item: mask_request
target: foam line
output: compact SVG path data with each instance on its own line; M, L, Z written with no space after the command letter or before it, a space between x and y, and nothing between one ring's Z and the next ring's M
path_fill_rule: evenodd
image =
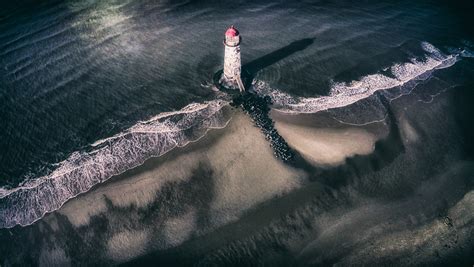
M51 173L45 176L30 180L15 188L11 189L0 188L0 228L8 228L18 225L28 225L43 217L47 213L58 209L68 200L91 189L95 185L141 164L148 158L160 156L176 147L182 147L190 142L203 136L208 129L224 127L226 123L223 117L222 108L229 103L220 99L200 104L191 104L179 111L164 113L148 120L138 123L122 133L112 137L98 141L91 146L91 151L87 152L83 151L74 152L63 162L56 164L57 168Z
M58 209L68 200L91 189L95 185L143 163L147 158L160 156L174 148L182 146L203 136L208 129L224 127L227 122L223 119L222 108L230 103L225 100L216 100L200 104L193 103L178 111L162 113L146 121L140 122L120 134L97 141L90 146L88 151L78 151L71 154L65 161L55 164L56 168L49 175L27 180L14 189L0 188L0 228L8 228L18 225L28 225L43 217L47 213ZM446 55L429 43L424 42L420 44L426 53L425 60L413 59L408 62L395 64L390 67L391 77L380 74L368 75L349 83L333 83L328 96L310 98L294 97L271 87L263 81L256 81L251 88L258 94L270 96L276 109L289 113L314 113L320 111L349 105L370 96L379 90L400 87L399 94L407 94L415 87L418 81L428 79L433 71L452 66L463 57L472 57L472 52L465 49Z
M395 64L389 68L393 76L391 77L381 74L373 74L365 76L356 81L348 83L342 82L333 82L328 96L315 97L309 98L295 97L281 91L271 88L267 83L260 81L255 82L252 89L259 94L270 96L274 105L274 108L282 112L289 113L314 113L325 110L346 106L368 97L378 91L397 87L401 87L400 94L405 94L413 89L416 85L416 80L424 80L428 79L433 71L452 66L462 57L468 54L464 49L462 53L446 55L432 45L426 42L422 42L421 46L426 53L426 59L422 60L416 59L412 59L408 62Z

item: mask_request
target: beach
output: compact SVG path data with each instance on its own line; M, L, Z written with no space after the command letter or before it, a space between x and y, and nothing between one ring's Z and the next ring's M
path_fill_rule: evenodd
M474 135L473 110L474 44L470 20L472 12L466 5L436 1L362 2L338 1L171 1L21 1L0 7L0 226L0 266L325 266L329 265L398 266L472 266L474 246ZM230 79L242 78L245 92L222 90L219 81L226 69Z
M439 116L451 116L445 106L464 90L446 92L431 103L422 103L409 97L403 97L390 103L390 116L386 121L360 126L349 125L338 122L326 113L307 115L288 115L273 111L271 115L278 130L293 149L302 155L302 160L307 161L313 170L295 168L273 156L273 152L264 136L247 115L237 108L225 107L225 115L230 120L223 129L210 129L205 136L183 147L177 148L160 157L149 159L142 165L110 179L68 202L61 208L28 227L10 229L13 240L24 240L40 234L48 237L48 245L34 248L40 256L41 265L56 264L66 265L73 264L75 260L119 264L151 264L157 261L178 264L189 264L197 259L202 263L223 263L242 257L250 262L294 262L318 264L340 256L342 251L354 251L342 259L347 262L374 263L374 259L383 259L397 254L397 263L410 265L430 261L434 250L452 260L449 252L459 247L465 254L470 243L468 231L472 220L472 184L468 178L474 175L474 166L470 161L458 160L461 147L455 144L432 146L433 142L461 132L438 125ZM409 163L426 153L437 153L441 150L445 152L423 164ZM416 257L398 257L415 247L419 249ZM269 247L255 245L262 242L271 243L284 253L277 253ZM85 258L69 258L70 252L82 250ZM408 115L406 108L415 107L424 112ZM388 157L390 151L379 152L399 145L404 148L392 149L394 155ZM420 130L420 123L425 123L423 130L431 126L429 134ZM302 140L313 145L307 147L301 144ZM331 253L320 253L328 248L332 248ZM30 247L27 242L21 241L22 246ZM333 144L333 153L326 151ZM440 168L429 168L436 163Z

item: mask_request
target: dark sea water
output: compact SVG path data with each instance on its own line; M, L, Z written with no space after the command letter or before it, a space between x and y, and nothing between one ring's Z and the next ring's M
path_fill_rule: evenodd
M103 1L89 0L85 1L29 1L0 5L0 227L19 229L40 219L47 213L57 210L67 201L114 176L140 165L150 158L160 156L178 146L182 146L203 136L208 128L224 128L228 121L221 110L230 103L229 97L214 91L208 86L214 74L222 68L223 54L222 40L225 29L233 23L242 34L242 58L244 66L254 77L253 89L259 94L270 96L276 110L293 114L312 114L323 112L345 125L367 125L393 116L385 103L401 99L393 108L403 109L403 103L432 103L439 95L452 94L456 101L446 104L446 110L456 110L456 104L465 109L462 116L447 119L460 133L449 135L453 140L432 139L430 145L438 143L467 148L460 158L472 161L472 142L464 141L471 131L472 111L462 99L472 99L474 70L471 7L464 2L422 1L299 1L155 1L143 0ZM444 121L422 124L426 119L420 114L417 127L429 133L431 125L443 125ZM207 257L195 252L206 263L225 264L216 255ZM323 251L320 243L301 251L301 258L308 259L307 251ZM342 256L334 251L335 257L326 262L318 258L308 262L326 265ZM413 160L430 162L430 153L413 155ZM185 251L186 247L173 254L164 254L166 259ZM340 186L337 179L327 184L336 187ZM208 235L201 241L213 243ZM6 263L11 262L8 258L0 258ZM246 264L259 262L250 260Z

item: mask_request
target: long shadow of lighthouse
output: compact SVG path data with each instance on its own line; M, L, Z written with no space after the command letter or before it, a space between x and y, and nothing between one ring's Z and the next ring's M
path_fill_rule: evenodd
M273 120L269 117L270 107L272 103L269 96L260 96L254 93L250 90L253 79L259 71L274 64L279 61L299 51L302 51L313 43L313 38L307 38L293 42L288 45L243 65L242 70L242 77L245 82L245 92L239 94L233 98L232 105L241 107L253 120L257 127L259 127L272 148L276 157L284 161L291 161L296 157L300 157L296 152L292 150L284 139L275 128Z
M251 83L253 79L259 71L272 65L297 52L301 51L305 49L314 43L314 38L305 38L293 42L288 45L274 51L245 64L242 66L243 72L242 70L243 75L249 77L244 77L246 82L250 82ZM246 83L246 89L248 85L249 86L251 85Z

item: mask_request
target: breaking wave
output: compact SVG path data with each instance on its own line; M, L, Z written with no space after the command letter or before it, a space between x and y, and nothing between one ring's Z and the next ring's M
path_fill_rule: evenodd
M124 132L109 138L101 140L91 145L90 151L74 152L66 160L57 164L57 168L48 175L27 181L18 187L11 189L0 189L0 228L8 228L18 225L28 225L43 217L47 213L58 209L68 200L79 194L87 191L97 184L105 181L115 175L142 164L146 159L162 155L176 147L180 147L203 136L208 129L224 127L227 123L222 108L229 103L223 100L217 100L199 104L191 104L179 111L163 113L149 120L138 123Z
M261 81L256 81L253 85L253 90L260 95L267 95L271 97L275 109L287 113L314 113L320 111L347 106L373 95L376 91L394 88L399 88L394 98L404 94L410 93L416 85L418 81L428 79L433 71L449 67L453 65L458 61L460 57L467 57L468 53L464 50L448 55L444 54L438 49L432 45L426 42L422 42L421 46L426 53L425 59L412 59L406 63L395 64L387 69L392 75L374 74L365 76L356 81L348 83L344 82L333 82L328 96L323 96L311 98L295 97L281 91L274 89L265 82Z
M10 189L0 188L0 228L9 228L18 225L29 225L43 217L47 213L59 209L66 201L89 190L95 185L141 164L148 158L160 156L176 147L181 147L203 136L208 129L224 127L227 123L222 108L231 102L221 99L199 104L193 103L178 111L163 113L146 121L140 122L120 134L96 142L89 147L87 151L74 152L64 161L56 164L56 169L49 174L35 179L28 180L16 188ZM472 57L473 53L466 50L457 50L447 55L425 41L421 45L426 54L425 60L413 59L406 63L395 64L387 69L392 75L375 74L369 75L349 83L335 82L331 85L330 95L310 98L295 97L272 88L263 81L254 81L252 88L258 95L269 95L273 103L273 108L286 113L312 113L347 106L371 96L377 91L386 89L399 88L389 95L391 99L410 93L420 80L428 79L433 71L452 66L462 57Z

